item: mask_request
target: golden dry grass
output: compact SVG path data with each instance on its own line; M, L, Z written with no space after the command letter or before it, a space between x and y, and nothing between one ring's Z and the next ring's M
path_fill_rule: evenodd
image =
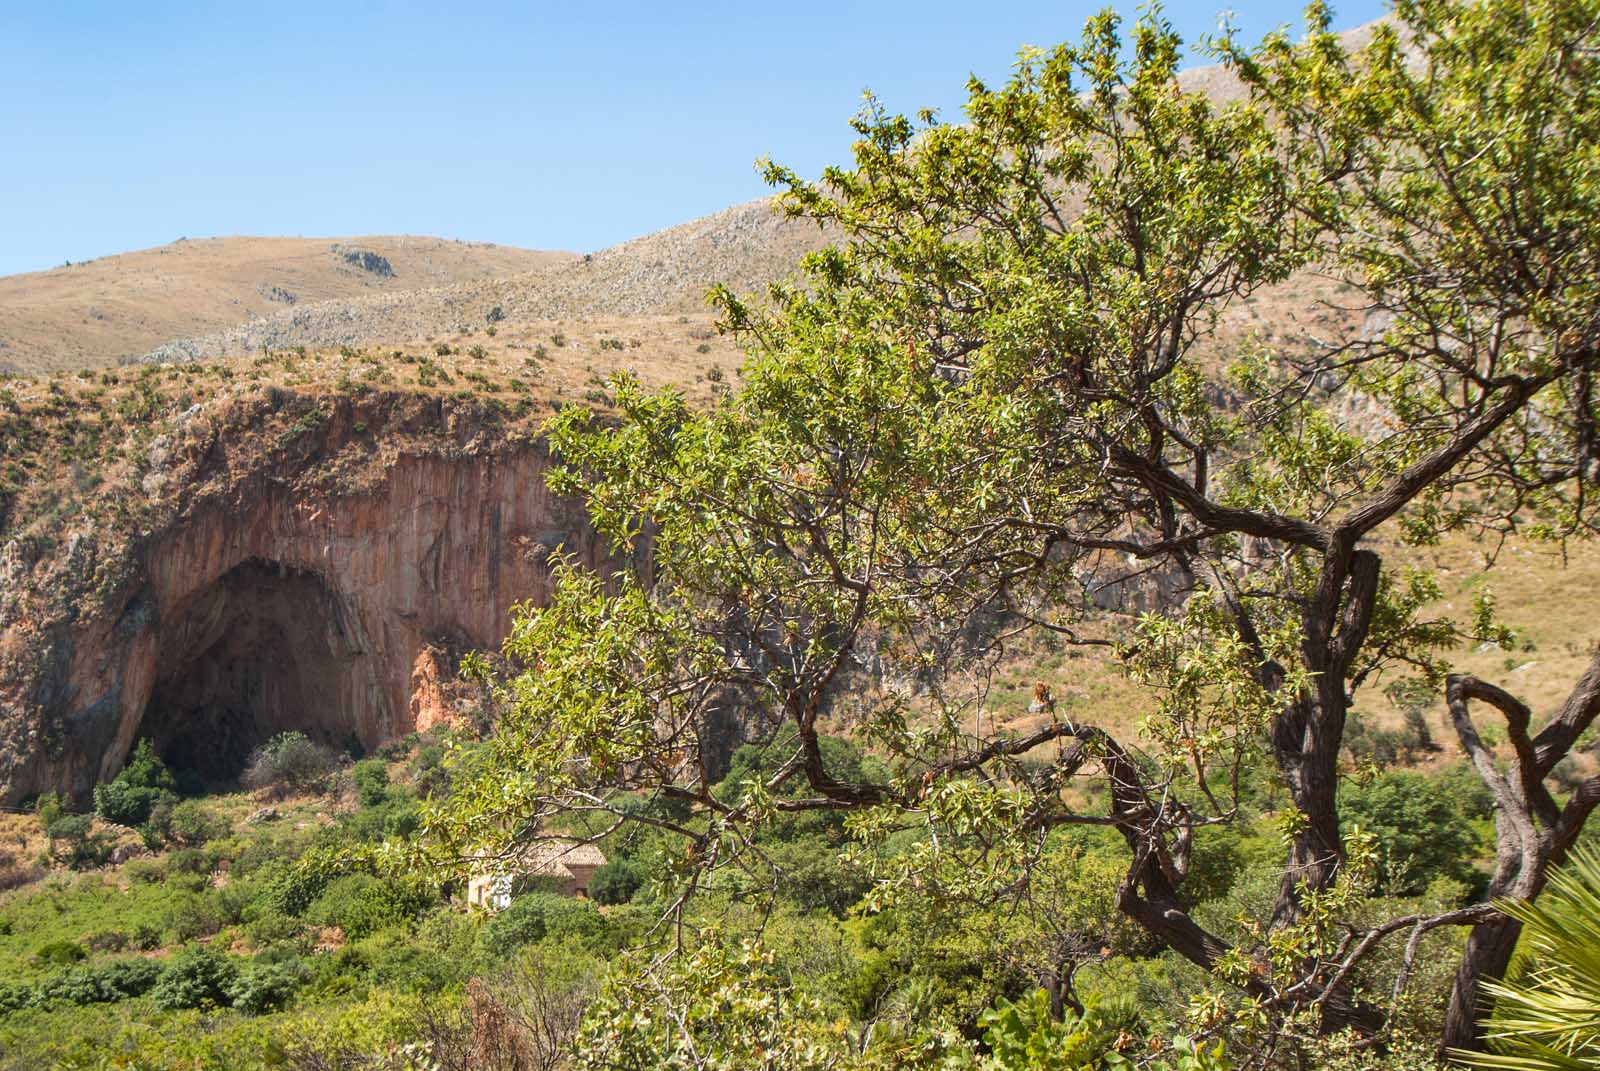
M138 356L171 339L208 332L300 305L377 293L425 289L528 272L574 258L572 254L409 236L367 236L339 238L227 237L176 241L167 245L0 279L0 370L31 373L114 364L121 358ZM390 262L394 275L385 277L349 264L335 247L372 251Z

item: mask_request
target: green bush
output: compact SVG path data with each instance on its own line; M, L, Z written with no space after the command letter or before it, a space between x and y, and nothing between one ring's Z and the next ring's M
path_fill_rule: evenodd
M598 904L613 905L630 902L647 881L648 871L644 863L636 859L616 859L607 862L594 873L589 882L588 893Z
M230 1001L229 990L236 982L239 974L237 965L221 953L203 946L191 945L178 952L162 971L151 993L157 1006L165 1010L174 1010L227 1005Z
M88 814L72 813L60 813L43 827L47 837L54 841L74 842L86 837L92 827L93 816Z
M199 848L192 847L178 850L167 857L167 875L208 875L212 869L212 861L209 855Z
M606 919L591 902L550 892L530 892L517 897L507 909L494 916L480 933L481 948L496 958L506 958L519 948L547 938L565 938L573 940L591 950L598 950L610 944L612 936Z
M367 759L355 764L352 770L352 779L357 790L361 804L366 807L372 807L382 803L386 799L389 786L387 767L382 759Z
M146 822L155 806L171 796L162 790L130 784L119 779L96 786L94 793L95 812L107 821L131 827L140 827Z
M284 1008L309 977L303 966L296 961L286 962L256 962L243 969L226 987L226 994L234 1007L250 1015L259 1015Z
M169 832L184 844L196 847L226 836L233 831L227 819L199 800L186 800L172 809L168 825Z
M302 925L299 920L263 905L257 900L247 906L242 919L246 935L259 947L294 939L301 933Z
M370 874L358 873L334 878L306 913L308 919L317 925L338 926L349 940L356 941L392 926L409 926L421 912L438 900L434 892L417 883L377 878Z
M145 823L158 803L176 798L177 786L174 776L155 752L149 740L144 738L136 746L123 769L112 781L96 786L94 792L95 810L104 820L132 827Z
M162 947L162 931L157 927L148 923L143 923L136 925L131 936L132 947L145 951L152 951Z
M1487 814L1486 800L1458 776L1435 776L1402 770L1380 774L1366 785L1352 784L1340 795L1341 818L1347 827L1358 826L1377 835L1381 864L1381 886L1390 895L1416 895L1428 887L1438 877L1447 877L1477 889L1484 882L1470 862L1483 846L1471 819Z
M115 961L100 966L74 968L39 988L38 1001L63 1001L75 1004L109 1003L141 996L152 988L162 973L162 967L156 962L141 957Z
M413 731L400 738L382 744L374 751L377 757L389 762L397 762L407 757L413 748L417 746L419 739L419 734Z
M214 935L223 925L221 914L212 898L205 893L187 892L177 895L170 903L165 914L165 926L180 943Z
M39 946L33 953L33 959L39 966L68 966L87 958L88 953L84 947L76 942L68 940L55 940Z
M263 908L286 916L297 917L303 915L329 884L333 876L326 869L300 866L290 863L278 862L264 869L261 892L256 901Z

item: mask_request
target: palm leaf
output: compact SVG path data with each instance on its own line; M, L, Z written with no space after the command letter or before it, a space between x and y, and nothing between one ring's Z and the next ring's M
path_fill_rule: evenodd
M1487 983L1484 988L1495 1000L1494 1012L1483 1022L1493 1053L1454 1052L1455 1057L1474 1067L1523 1071L1591 1071L1600 1065L1600 853L1587 849L1574 850L1567 865L1555 872L1539 901L1503 901L1496 906L1523 924L1521 951L1532 963L1519 982Z

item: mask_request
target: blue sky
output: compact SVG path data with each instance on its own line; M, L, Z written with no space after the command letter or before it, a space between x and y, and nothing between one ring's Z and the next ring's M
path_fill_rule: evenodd
M1045 45L1076 36L1098 3L921 2L744 4L507 4L295 3L187 5L0 1L0 275L193 237L229 234L317 235L411 233L586 252L762 194L752 161L764 152L808 175L846 157L851 136L846 123L869 87L898 111L933 105L956 117L969 71L999 82L1023 44ZM1188 40L1216 28L1218 0L1183 0L1166 11ZM1297 6L1256 4L1234 17L1251 38L1299 16ZM1382 13L1378 0L1341 5L1337 26L1355 26Z

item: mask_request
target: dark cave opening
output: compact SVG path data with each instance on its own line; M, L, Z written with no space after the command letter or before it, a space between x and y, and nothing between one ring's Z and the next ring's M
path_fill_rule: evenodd
M367 693L362 676L370 675L352 613L317 574L258 559L240 564L194 597L162 629L162 655L138 735L149 738L168 766L210 786L236 781L254 750L280 732L297 730L335 750L359 750L362 742L356 697Z

